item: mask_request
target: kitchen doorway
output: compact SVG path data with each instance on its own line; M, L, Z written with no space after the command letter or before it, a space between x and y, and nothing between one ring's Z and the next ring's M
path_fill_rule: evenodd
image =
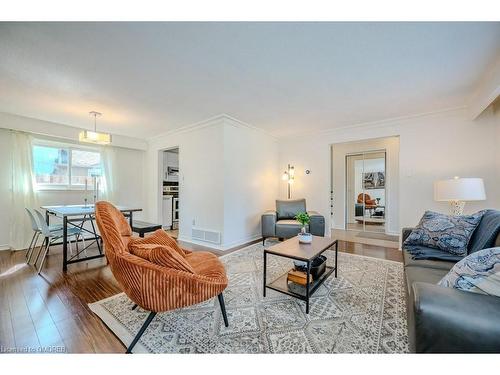
M172 148L162 151L162 168L160 169L162 174L162 193L161 216L163 229L174 238L178 238L180 215L179 176L180 172L179 167L179 147Z

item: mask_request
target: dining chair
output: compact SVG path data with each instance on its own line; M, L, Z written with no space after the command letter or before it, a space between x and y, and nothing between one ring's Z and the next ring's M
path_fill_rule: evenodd
M26 253L26 263L30 263L33 254L40 235L41 234L41 230L37 220L34 215L33 210L28 208L25 208L29 217L33 232L33 236L31 240L30 244ZM49 230L52 232L62 229L62 224L58 224L54 225L49 225ZM42 247L46 244L44 243L46 242L42 243Z
M45 238L44 243L46 247L42 246L40 250L34 263L35 268L41 254L42 256L41 261L37 273L40 274L44 264L47 255L51 245L56 241L64 237L63 229L51 231L42 213L37 210L34 210L37 218L38 224L40 228L41 233ZM76 246L78 254L78 239L82 232L82 229L78 227L67 228L67 237L71 255L73 253L70 238L74 237L75 239ZM83 242L85 238L82 236ZM85 248L85 241L84 246Z

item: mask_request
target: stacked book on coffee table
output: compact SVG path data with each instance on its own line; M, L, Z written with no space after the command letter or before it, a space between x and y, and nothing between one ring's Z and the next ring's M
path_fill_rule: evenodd
M293 269L288 272L287 278L287 282L289 282L297 284L302 286L306 286L307 284L307 276L306 272ZM312 275L309 275L309 283L312 283L313 280Z

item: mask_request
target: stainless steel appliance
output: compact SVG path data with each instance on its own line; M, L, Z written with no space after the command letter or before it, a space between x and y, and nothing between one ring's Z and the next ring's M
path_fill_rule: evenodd
M179 190L179 189L178 185L165 185L167 186L163 186L163 194L167 194L171 195L178 194Z
M172 213L172 227L173 229L177 229L179 224L179 198L178 196L173 198Z
M169 229L178 229L179 221L179 187L177 182L165 181L163 183L163 224L164 228Z

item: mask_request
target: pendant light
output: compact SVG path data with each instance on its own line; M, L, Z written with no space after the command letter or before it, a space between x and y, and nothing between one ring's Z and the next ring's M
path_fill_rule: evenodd
M94 117L94 131L84 130L79 133L79 142L95 143L93 144L107 145L111 143L111 134L105 133L101 133L97 132L96 127L96 120L98 116L102 116L102 113L94 111L89 112L89 114Z

